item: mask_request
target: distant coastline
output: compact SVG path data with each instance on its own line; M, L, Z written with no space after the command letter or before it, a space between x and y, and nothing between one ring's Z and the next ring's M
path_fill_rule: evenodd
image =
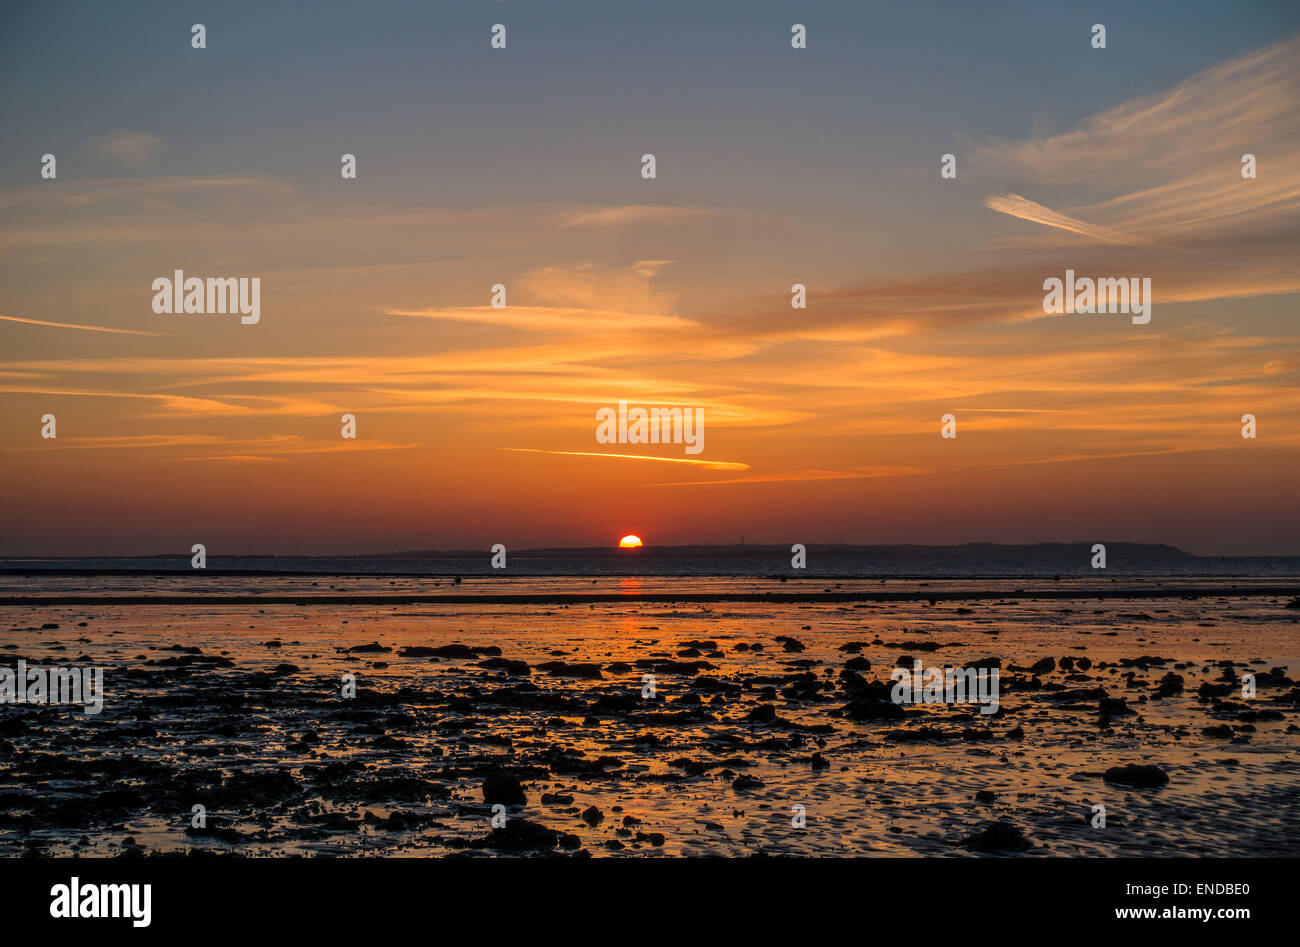
M1107 569L1091 568L1092 542L1023 544L889 545L806 544L806 568L793 568L789 544L660 546L628 550L596 547L509 549L507 569L493 569L489 550L421 550L350 555L226 555L210 550L205 570L193 570L188 552L139 556L56 557L0 557L0 576L134 575L253 576L385 576L393 578L496 577L704 576L799 579L888 579L967 578L1046 579L1087 576L1102 581L1117 576L1202 576L1218 578L1300 576L1300 556L1199 556L1166 544L1107 542Z

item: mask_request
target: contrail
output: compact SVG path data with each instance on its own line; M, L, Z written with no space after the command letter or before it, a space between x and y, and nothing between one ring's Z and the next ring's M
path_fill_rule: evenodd
M634 455L614 453L562 451L519 448L499 448L507 451L572 456L595 457L662 462L700 466L707 469L726 470L750 470L749 465L740 462L710 461L682 458L672 458L648 455Z
M1085 222L1054 211L1045 206L1014 193L987 197L983 203L988 208L1011 216L1108 242L1131 246L1155 246L1152 242L1125 233Z
M106 333L154 336L160 334L152 332L75 324L71 324L29 319L0 315L0 320L26 324L53 327L66 328Z

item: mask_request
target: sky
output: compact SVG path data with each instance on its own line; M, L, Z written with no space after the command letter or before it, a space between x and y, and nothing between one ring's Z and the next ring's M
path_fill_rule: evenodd
M1203 555L1300 555L1300 7L1292 3L897 3L507 3L7 3L0 23L0 556L230 552L331 554L428 548L611 546L631 531L651 545L706 543L1166 542ZM153 311L155 279L186 276L260 279L260 318ZM596 412L619 403L700 411L704 445L600 443ZM1152 316L1043 312L1045 279L1149 277ZM793 23L807 27L807 48L791 48ZM342 154L356 155L356 179L340 175ZM806 286L807 308L791 308L793 284ZM1256 438L1242 438L1242 415L1256 416ZM356 416L356 439L341 437L345 413ZM940 437L943 415L954 415L957 437ZM206 26L206 49L190 45L196 23ZM490 46L496 23L506 26L505 49ZM492 308L493 285L506 286L506 307Z

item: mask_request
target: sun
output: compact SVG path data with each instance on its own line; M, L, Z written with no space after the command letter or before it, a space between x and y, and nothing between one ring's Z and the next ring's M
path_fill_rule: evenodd
M634 534L628 534L621 538L619 542L619 548L627 549L640 548L643 546L642 540Z

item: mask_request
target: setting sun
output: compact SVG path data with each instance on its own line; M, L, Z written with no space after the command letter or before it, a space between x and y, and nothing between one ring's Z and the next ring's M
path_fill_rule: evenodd
M641 548L643 545L642 540L637 536L633 534L629 534L620 539L619 544L619 548Z

